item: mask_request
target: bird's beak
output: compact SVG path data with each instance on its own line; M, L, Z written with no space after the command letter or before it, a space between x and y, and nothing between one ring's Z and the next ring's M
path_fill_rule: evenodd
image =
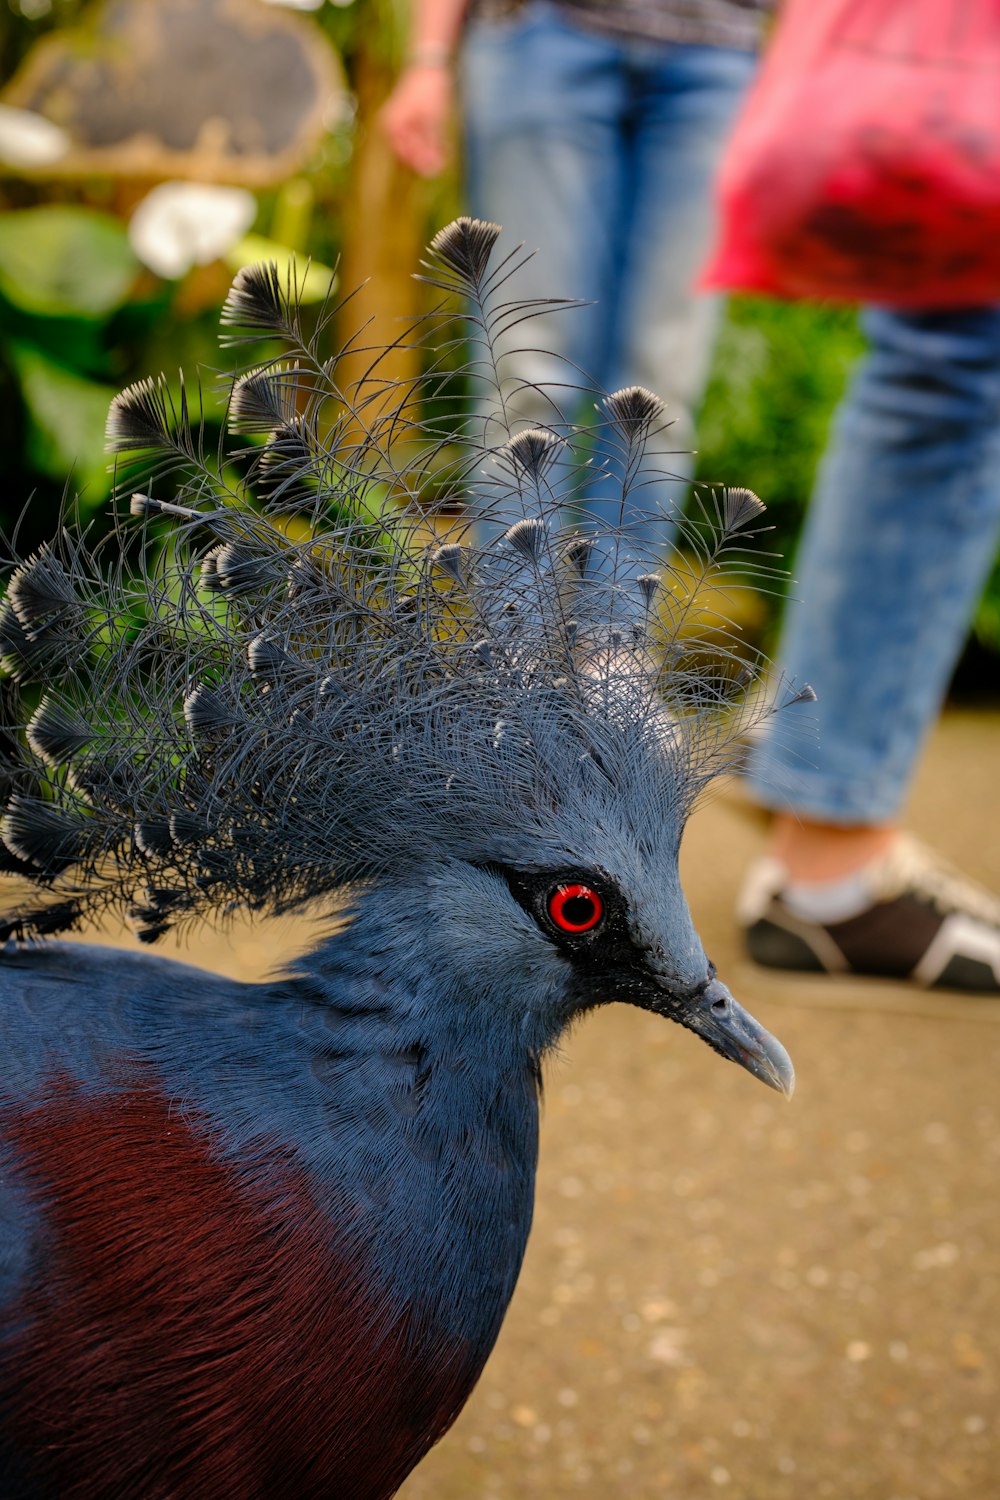
M786 1051L779 1041L762 1027L732 996L724 984L714 977L699 994L669 1012L678 1022L699 1035L719 1054L739 1064L764 1083L790 1097L794 1090L794 1068Z

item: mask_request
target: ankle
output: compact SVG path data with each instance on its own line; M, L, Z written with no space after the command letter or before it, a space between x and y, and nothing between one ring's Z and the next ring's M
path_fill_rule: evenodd
M792 880L804 884L836 881L852 875L886 852L897 839L899 831L895 824L861 825L828 824L798 819L788 814L779 814L775 821L769 853L784 866Z

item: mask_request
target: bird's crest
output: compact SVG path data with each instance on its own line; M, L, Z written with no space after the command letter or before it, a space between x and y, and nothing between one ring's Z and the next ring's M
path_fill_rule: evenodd
M429 367L419 388L383 382L376 352L361 386L340 389L337 358L323 355L333 308L307 333L293 285L268 266L241 271L223 308L224 344L251 347L253 362L231 380L227 431L242 441L206 455L202 428L163 378L134 384L112 403L107 434L142 542L95 548L69 529L15 566L0 615L4 760L0 863L26 882L0 932L53 933L116 909L150 942L178 920L241 909L279 911L328 896L350 884L397 877L439 855L487 863L516 841L544 843L580 799L640 797L642 815L682 820L702 785L728 766L747 729L779 702L761 690L761 663L739 654L723 610L726 573L752 571L747 549L763 506L749 490L700 493L690 518L675 517L677 549L669 559L642 558L625 523L583 535L559 528L591 431L560 418L520 431L505 396L500 339L545 308L511 299L520 254L498 256L497 226L462 218L435 237L423 279L446 298L423 320ZM599 475L622 504L666 505L655 451L667 421L659 398L635 386L598 398L594 410L607 455ZM453 294L469 315L471 359L456 371ZM461 507L471 497L488 533L491 517L516 518L478 541Z

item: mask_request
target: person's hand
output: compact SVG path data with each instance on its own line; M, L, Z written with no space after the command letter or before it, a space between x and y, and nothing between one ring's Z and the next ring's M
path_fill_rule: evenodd
M449 131L454 91L450 67L445 64L413 63L405 70L380 113L380 124L398 159L421 176L432 177L443 171L450 157Z

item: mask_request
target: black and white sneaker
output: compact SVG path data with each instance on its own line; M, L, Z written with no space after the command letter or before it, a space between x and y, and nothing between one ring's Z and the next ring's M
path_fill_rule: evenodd
M758 860L749 872L737 907L750 957L766 967L834 974L863 974L909 980L923 986L1000 994L1000 902L908 836L901 836L886 854L864 869L861 901L849 912L826 913L822 920L805 913L783 865L770 858Z

